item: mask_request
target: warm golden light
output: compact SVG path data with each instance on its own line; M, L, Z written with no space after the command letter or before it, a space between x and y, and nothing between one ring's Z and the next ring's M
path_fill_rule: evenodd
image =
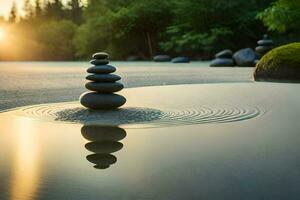
M5 36L5 32L4 28L0 27L0 41L4 40Z
M15 160L12 168L11 193L11 200L18 199L29 200L33 200L35 196L38 189L40 179L39 174L39 165L40 153L38 132L34 128L30 120L22 119L16 120L17 124L16 139Z

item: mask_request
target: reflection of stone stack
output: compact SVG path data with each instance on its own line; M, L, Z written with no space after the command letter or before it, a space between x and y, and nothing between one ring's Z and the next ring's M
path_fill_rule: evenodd
M94 153L86 157L89 162L95 164L94 168L100 169L104 169L108 168L117 161L117 158L113 155L111 153L118 151L123 148L123 144L118 142L126 137L126 133L124 129L117 127L107 127L91 125L86 125L82 127L81 131L84 138L91 141L85 145L86 149Z
M122 78L118 76L110 73L116 72L116 68L114 66L108 65L109 61L108 59L109 57L107 53L101 52L93 55L93 60L89 61L93 66L87 69L87 73L92 73L85 78L91 82L86 83L85 87L92 92L88 92L81 95L80 100L81 104L86 107L92 109L115 109L125 104L126 100L123 96L115 94L113 93L120 91L125 87L121 83L115 82Z
M270 39L266 33L263 37L263 39L258 41L257 43L258 45L255 50L256 50L257 54L261 57L264 55L273 48L274 43L273 40Z

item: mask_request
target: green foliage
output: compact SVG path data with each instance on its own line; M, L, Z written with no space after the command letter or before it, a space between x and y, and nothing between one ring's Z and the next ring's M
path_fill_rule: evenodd
M132 55L149 60L156 54L184 55L196 58L210 58L218 51L227 48L234 50L246 47L256 47L256 42L267 29L263 25L267 26L269 30L278 32L277 38L291 37L295 40L297 33L300 33L299 6L299 0L204 0L89 0L84 8L81 0L70 0L66 1L58 0L25 0L24 5L25 16L18 20L17 10L14 4L11 10L9 21L13 23L17 21L14 25L18 31L22 30L27 32L23 37L35 44L35 50L37 59L85 59L97 51L108 51L114 59L124 59ZM23 46L24 50L32 46ZM293 35L287 34L292 31Z
M85 13L86 22L78 31L78 33L75 38L75 44L78 50L78 55L83 57L89 55L94 51L100 49L113 52L113 56L116 58L124 58L131 54L139 55L142 57L151 57L157 50L157 45L160 38L160 32L163 32L169 21L171 16L168 2L160 1L156 0L150 1L133 0L124 2L125 1L115 1L114 7L108 6L107 5L106 1L91 1ZM88 29L93 31L87 31L83 29ZM99 10L101 12L95 12L95 10Z
M174 7L174 16L173 21L170 26L167 27L166 32L167 38L171 38L169 40L159 43L164 51L174 51L177 53L194 55L198 53L206 54L210 57L215 52L225 48L231 48L235 49L248 46L254 43L262 32L260 30L260 23L255 19L255 15L261 7L267 6L255 0L250 0L246 1L242 0L227 1L223 0L191 0L187 1L181 0L173 1Z
M45 46L45 59L63 60L65 59L70 60L74 58L73 56L75 52L74 50L72 38L74 37L77 26L71 21L67 20L62 20L60 21L50 21L42 24L38 29L37 36L38 36L38 40L41 44Z
M282 33L289 31L300 31L300 0L279 0L275 2L269 7L262 12L257 15L257 18L263 21L270 31L276 31Z
M169 26L166 32L169 36L170 34L170 38L168 41L161 43L161 47L166 51L174 51L177 53L183 53L181 52L189 53L196 52L207 51L209 52L213 50L217 42L228 35L232 34L231 30L230 30L226 28L213 28L207 32L198 32L196 31L186 32L178 26Z

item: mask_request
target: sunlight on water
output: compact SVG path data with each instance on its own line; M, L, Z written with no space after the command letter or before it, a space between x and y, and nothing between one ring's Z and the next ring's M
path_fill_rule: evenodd
M38 135L34 126L32 126L32 121L22 118L18 118L15 122L16 131L14 132L15 136L15 152L13 160L12 184L11 187L11 200L17 199L28 200L34 199L37 192L40 179L39 173L40 171L40 143Z
M143 105L148 107L167 106L181 110L188 104L192 106L217 105L218 101L229 102L236 106L245 105L268 106L268 112L255 118L225 123L190 124L182 126L148 128L104 127L100 125L59 123L17 114L13 111L0 113L0 144L2 148L0 152L0 200L63 200L67 199L78 200L109 199L113 200L150 199L164 200L169 199L240 199L240 192L247 194L245 200L262 199L272 199L275 195L283 199L299 199L299 159L296 155L300 152L299 136L299 86L295 84L255 83L246 83L242 84L169 86L158 87L161 91L148 87L143 88L143 93L137 93L137 89L127 90L127 97L131 105ZM191 96L186 92L179 98L170 102L171 93L177 94L178 91L187 91L186 87L195 94ZM187 116L193 122L194 114L205 117L205 113L184 112L178 117Z

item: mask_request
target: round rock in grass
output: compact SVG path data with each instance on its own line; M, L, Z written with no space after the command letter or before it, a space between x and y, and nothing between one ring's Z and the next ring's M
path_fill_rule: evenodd
M93 74L89 75L85 78L88 80L96 82L115 82L121 80L121 77L117 75L113 74Z
M99 59L94 59L90 61L90 63L97 66L98 65L105 65L109 63L109 60L105 59L97 60Z
M114 66L108 65L101 65L97 66L93 66L87 69L88 74L89 73L102 74L107 74L112 73L116 71L116 68Z
M101 59L100 60L104 59L108 59L109 57L109 55L107 53L103 52L99 52L92 55L93 60L94 59L99 59L97 60Z
M85 86L88 90L100 92L107 93L111 93L120 91L124 88L123 84L117 82L111 83L92 82L87 82Z
M254 74L254 79L260 81L267 81L290 82L300 82L300 42L296 43L293 43L276 48L270 51L264 56L261 59L257 64Z
M117 94L107 94L103 93L103 94L96 92L88 92L81 95L80 100L81 104L86 107L92 109L104 109L102 110L116 109L119 107L120 107L126 103L126 99L122 96Z

